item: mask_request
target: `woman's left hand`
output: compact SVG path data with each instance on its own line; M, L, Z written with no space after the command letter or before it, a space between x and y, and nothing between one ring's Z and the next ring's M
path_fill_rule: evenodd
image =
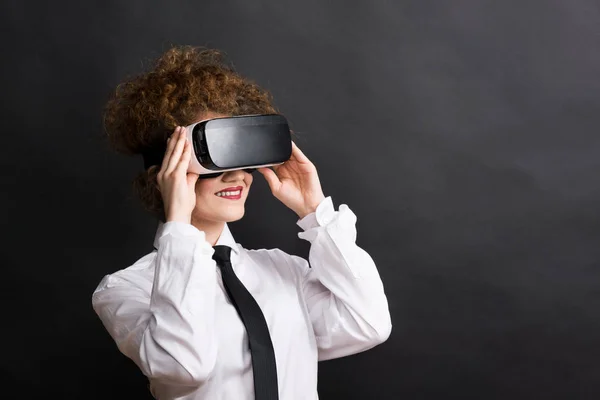
M259 168L258 171L264 176L268 183L273 195L285 205L296 213L300 219L311 213L316 211L317 206L325 199L315 165L301 152L294 142L292 142L292 153L290 159L283 164L269 168Z

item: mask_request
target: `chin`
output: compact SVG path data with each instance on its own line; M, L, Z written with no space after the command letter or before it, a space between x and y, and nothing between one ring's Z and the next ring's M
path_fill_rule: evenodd
M243 218L245 214L245 204L231 204L225 205L217 203L215 204L211 204L207 202L200 201L199 204L194 211L194 219L201 221L223 222L227 223L237 221Z
M242 219L245 214L245 207L236 207L234 208L230 208L222 210L219 212L212 213L212 215L208 216L210 220L229 223L230 222L234 222Z
M226 207L222 207L217 210L213 210L220 216L219 220L226 222L233 222L239 220L244 216L245 212L245 203L239 203L237 204L232 204Z
M232 222L234 222L242 219L245 213L243 209L241 212L232 213L228 213L221 218L221 220L227 223Z

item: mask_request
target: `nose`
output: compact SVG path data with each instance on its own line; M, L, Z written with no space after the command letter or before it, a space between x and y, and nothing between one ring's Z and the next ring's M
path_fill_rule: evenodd
M244 180L245 176L245 172L242 170L234 170L232 171L228 171L224 173L223 177L223 181L229 182L236 181Z

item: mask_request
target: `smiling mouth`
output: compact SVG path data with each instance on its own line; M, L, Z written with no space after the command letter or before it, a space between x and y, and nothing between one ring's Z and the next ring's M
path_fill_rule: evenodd
M236 200L241 198L242 189L239 189L235 190L230 190L222 191L215 193L216 196L221 198L228 199Z

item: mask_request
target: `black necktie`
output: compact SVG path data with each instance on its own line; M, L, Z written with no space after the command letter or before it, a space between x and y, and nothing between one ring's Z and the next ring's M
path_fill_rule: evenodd
M221 270L222 277L226 290L242 321L245 326L248 337L253 369L255 400L278 400L278 389L276 363L273 347L269 332L263 313L255 300L235 274L230 261L231 248L227 246L217 245L213 256Z

